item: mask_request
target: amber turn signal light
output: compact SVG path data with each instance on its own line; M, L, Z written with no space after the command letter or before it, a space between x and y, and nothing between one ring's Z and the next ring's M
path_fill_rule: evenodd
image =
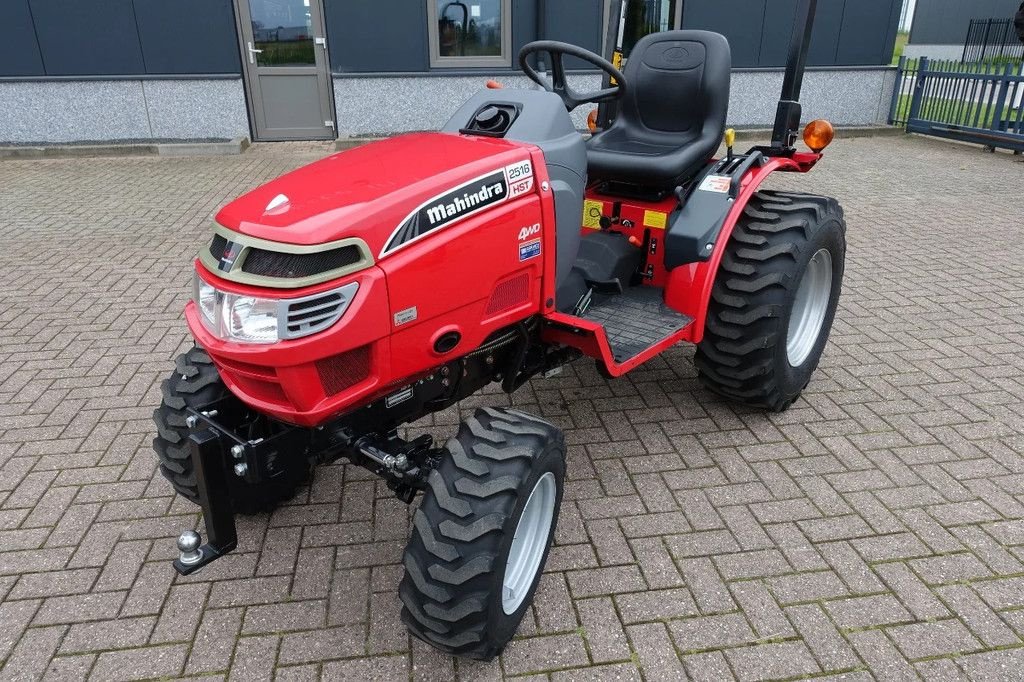
M598 115L598 111L595 109L590 112L587 117L587 124L589 129L592 133L596 133L598 129L597 121Z
M816 153L823 151L834 140L834 129L832 124L826 120L820 119L812 121L806 126L803 134L803 138L807 146Z

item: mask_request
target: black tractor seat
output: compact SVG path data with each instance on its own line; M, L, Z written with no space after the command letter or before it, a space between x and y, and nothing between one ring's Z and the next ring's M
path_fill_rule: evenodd
M624 73L628 88L620 101L617 118L607 130L594 136L587 145L589 175L593 179L660 188L673 188L694 176L715 153L723 137L730 93L731 51L727 39L720 34L704 31L680 30L649 34L637 43L628 60Z

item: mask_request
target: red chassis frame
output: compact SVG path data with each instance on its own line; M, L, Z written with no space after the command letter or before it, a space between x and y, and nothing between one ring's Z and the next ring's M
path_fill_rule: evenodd
M544 316L558 325L546 327L541 334L545 341L577 347L586 355L602 362L610 375L616 377L623 375L679 342L700 343L704 337L705 322L713 284L727 243L747 203L771 173L777 171L807 173L822 158L822 154L797 152L790 157L769 157L763 166L751 169L743 177L739 193L716 241L719 246L708 260L684 265L669 271L656 267L651 282L655 286L664 283L666 305L694 320L686 327L623 363L616 363L602 327L594 322L558 312L550 312ZM649 211L662 216L674 207L676 199L672 197L663 201L649 203L633 200L623 201L622 215L644 215ZM646 227L642 219L638 219L631 230L615 228L641 240ZM604 202L619 199L588 191L588 200Z
M237 343L214 336L201 321L195 303L188 303L185 316L196 341L211 355L229 389L248 405L279 420L312 427L401 389L448 361L480 346L489 334L538 314L553 324L542 326L542 341L570 346L601 362L612 376L621 376L679 341L701 342L711 290L724 249L717 248L709 260L677 267L669 273L658 267L649 284L664 287L666 305L694 319L690 325L620 365L614 361L605 333L598 323L555 311L555 207L543 154L535 146L503 142L474 152L480 156L465 164L466 179L519 159L531 159L534 171L533 191L459 222L384 258L371 267L330 282L301 289L268 289L231 282L207 270L197 259L195 266L199 277L222 291L275 298L298 297L328 291L353 281L360 284L357 296L342 318L330 328L312 336L266 345ZM716 244L725 245L749 198L773 171L808 172L822 155L797 152L790 157L767 157L764 164L747 172ZM365 373L338 392L325 388L325 364L334 361L365 366ZM587 201L622 201L621 216L669 213L674 199L651 203L600 196L591 189ZM540 224L540 257L524 262L511 256L507 245L519 243L522 228ZM220 223L269 239L274 229L238 220L239 206L229 205L217 218ZM524 297L496 311L492 304L499 288L516 277ZM449 355L433 351L434 340L453 330L463 335L463 342ZM428 149L452 146L450 134L420 134L411 142ZM393 324L395 313L407 309L411 302L420 309L420 321L407 327ZM451 172L409 198L414 202L453 185ZM307 243L324 240L325 226L315 222L312 232L288 238ZM407 203L374 218L392 227L408 209ZM257 205L275 192L284 177L254 192ZM296 179L328 188L338 178L305 176ZM375 164L395 148L376 142ZM641 239L645 226L638 218L632 233ZM368 233L371 250L378 252L375 233ZM347 160L348 151L325 161ZM347 162L346 177L358 177ZM402 136L391 141L401 145Z

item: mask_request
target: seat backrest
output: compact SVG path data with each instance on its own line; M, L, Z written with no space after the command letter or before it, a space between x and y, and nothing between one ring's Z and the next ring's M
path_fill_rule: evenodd
M624 124L631 138L656 144L665 144L673 140L700 137L712 140L716 146L722 138L728 109L731 68L731 51L727 38L714 32L691 30L678 30L648 34L637 43L628 60L624 74L629 87L621 102L616 124Z

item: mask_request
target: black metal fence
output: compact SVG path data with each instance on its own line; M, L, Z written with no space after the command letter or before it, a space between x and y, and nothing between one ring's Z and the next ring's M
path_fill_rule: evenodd
M898 64L897 75L888 121L891 126L906 127L914 88L919 70L919 60L901 56Z
M992 149L1000 147L1024 152L1024 63L965 63L927 59L909 60L904 57L900 59L889 119L890 123L914 132L981 144Z
M1024 60L1024 43L1019 39L1012 19L970 20L962 61L966 63L991 62L1014 62Z

